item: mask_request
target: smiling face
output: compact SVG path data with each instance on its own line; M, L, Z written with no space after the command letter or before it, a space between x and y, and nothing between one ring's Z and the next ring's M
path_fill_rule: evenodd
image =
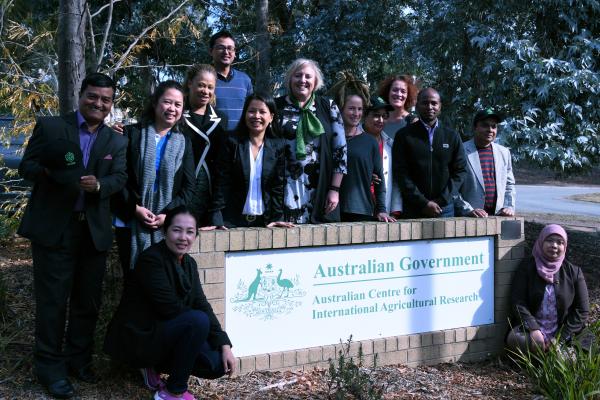
M363 112L363 102L360 96L355 95L351 95L346 97L344 106L342 110L342 117L345 127L349 128L353 128L359 125L362 118Z
M371 134L379 136L383 130L385 123L389 116L389 112L382 108L383 109L378 109L372 110L367 113L365 117L363 126L366 131Z
M104 121L104 120L111 110L113 103L113 98L114 92L112 87L99 87L88 85L80 95L79 102L79 111L90 127L91 126L96 126Z
M546 258L551 261L556 261L565 254L566 246L564 239L560 235L556 234L552 234L547 237L542 244L542 250Z
M183 110L183 93L176 89L168 88L158 100L157 104L154 106L155 118L155 124L159 127L173 127L181 117Z
M421 92L418 97L417 101L416 110L419 116L424 122L428 124L433 125L437 119L441 111L441 99L439 95L436 90L430 89L426 89Z
M236 52L235 43L231 38L227 37L217 38L213 47L210 51L211 56L215 65L218 69L224 67L230 67L234 60Z
M395 110L396 109L403 109L408 95L408 86L406 82L399 80L395 80L390 87L388 99L389 104L393 106Z
M294 97L300 101L306 101L312 94L315 88L316 84L316 73L313 67L309 64L305 64L294 72L291 77L291 90Z
M489 146L496 138L497 134L498 122L496 118L491 117L478 121L475 126L475 130L474 141L477 147L482 148Z
M207 104L209 104L214 97L216 82L216 76L206 71L202 71L195 76L188 84L188 89L189 101L192 111L205 108Z
M195 240L197 232L197 227L195 218L191 215L186 213L182 213L175 216L171 222L165 233L165 241L167 248L179 258L189 251Z
M264 134L267 128L272 121L274 116L271 112L266 104L262 101L255 99L250 101L245 116L245 123L251 136Z

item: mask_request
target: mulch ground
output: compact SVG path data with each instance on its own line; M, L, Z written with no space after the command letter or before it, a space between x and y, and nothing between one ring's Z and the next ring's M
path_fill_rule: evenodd
M398 365L364 369L374 384L382 390L384 399L538 399L533 386L524 375L501 358L477 364L444 364L414 368ZM35 381L32 370L34 307L32 292L32 267L28 241L16 238L0 244L0 279L4 282L5 290L0 289L0 399L46 399L44 389ZM331 380L326 370L317 369L307 372L258 372L210 381L191 378L190 391L199 399L323 399L332 398ZM95 364L103 382L95 385L75 383L79 399L151 399L153 394L142 386L138 372L113 363L101 353L101 345L107 323L117 303L121 289L116 260L112 257L105 283L105 300L97 331L97 354ZM584 269L590 292L590 298L593 309L591 319L598 320L600 313L597 305L600 298L600 254L598 229L569 230L569 258ZM542 227L542 223L526 223L526 236L530 245Z

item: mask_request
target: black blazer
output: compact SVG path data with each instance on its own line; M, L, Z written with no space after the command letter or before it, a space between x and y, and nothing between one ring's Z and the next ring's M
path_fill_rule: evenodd
M153 366L168 356L165 347L162 343L164 323L189 310L200 310L208 315L210 327L207 343L215 350L219 350L222 345L231 345L228 335L223 330L214 312L203 291L199 280L196 262L187 254L182 258L182 263L178 264L176 256L169 250L163 240L142 252L130 279L126 280L122 299L108 327L104 345L105 352L114 358L128 363L135 367L146 367Z
M554 277L554 286L557 304L558 325L562 340L567 341L584 329L589 313L589 301L587 287L582 270L578 267L565 260L558 272ZM534 258L524 259L515 273L511 290L512 315L511 322L513 327L522 324L526 331L541 329L534 316L539 311L544 295L546 282L538 275Z
M227 133L224 128L227 124L227 117L221 112L208 105L205 114L201 116L186 111L180 124L181 131L190 139L192 146L194 158L194 164L197 169L199 163L206 163L207 171L209 178L215 176L215 169L220 147L227 138ZM190 124L197 128L200 132L192 128Z
M229 137L222 147L217 166L217 174L212 205L212 224L218 226L240 226L241 218L249 187L250 168L249 149L250 145L248 137L235 135ZM266 223L283 220L283 195L285 176L285 147L283 139L264 137L262 166L261 187L264 206L264 218Z
M400 129L396 135L392 149L393 177L397 179L402 193L403 204L413 212L420 213L421 209L425 207L428 201L434 201L441 207L448 205L457 194L466 176L466 158L460 137L456 132L439 124L435 131L432 145L430 145L427 131L420 120Z
M141 182L138 173L138 164L140 157L141 136L142 132L142 124L129 125L124 127L123 135L129 139L129 145L127 149L127 182L124 188L114 196L111 202L112 210L118 217L124 221L128 221L134 218L136 205L141 205L141 199L140 188ZM172 200L164 209L159 211L158 214L163 214L168 210L184 204L188 206L194 195L195 183L193 157L190 140L185 137L185 148L181 166L175 173L172 196ZM174 132L173 134L182 134Z
M18 230L20 235L44 246L54 246L58 243L71 218L80 190L79 186L76 182L65 185L58 184L46 175L40 162L41 156L49 142L59 139L65 139L80 144L76 113L72 112L63 117L43 117L38 119L19 167L20 176L33 183L31 195ZM110 249L112 242L111 215L109 207L110 196L120 190L127 180L125 155L128 140L106 126L102 126L93 145L84 175L94 175L100 182L100 193L84 192L86 218L94 245L100 252Z

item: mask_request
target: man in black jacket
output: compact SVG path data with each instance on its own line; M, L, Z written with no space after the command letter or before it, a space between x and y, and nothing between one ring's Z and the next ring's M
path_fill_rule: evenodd
M67 372L84 382L95 382L96 378L91 369L94 331L100 305L102 284L106 263L106 257L112 243L111 216L109 208L109 197L122 188L126 181L125 158L127 139L117 134L103 123L112 106L115 88L113 80L106 75L94 73L87 76L82 83L78 110L61 117L45 117L38 120L19 167L20 176L33 183L31 196L17 233L31 240L36 308L34 362L36 376L53 397L68 398L73 396L73 387L67 378Z
M438 117L441 110L441 101L439 93L434 88L428 88L420 91L418 95L416 109L419 116L419 120L400 130L396 135L392 150L393 173L394 179L398 179L399 185L401 190L405 217L410 218L433 217L449 217L454 216L453 200L465 177L466 167L464 151L460 137L456 132L439 124Z

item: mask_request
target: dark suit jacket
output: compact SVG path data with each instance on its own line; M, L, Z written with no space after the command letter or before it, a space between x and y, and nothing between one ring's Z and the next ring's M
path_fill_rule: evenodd
M458 195L458 191L466 175L466 164L465 155L461 140L458 134L452 130L440 125L436 128L432 145L430 145L428 134L421 121L417 121L398 131L395 138L392 150L393 173L394 179L398 180L402 195L404 209L410 213L419 213L429 201L434 201L441 207L448 205Z
M237 135L229 137L222 147L217 166L217 176L212 206L212 224L218 226L226 225L233 226L239 226L248 191L250 174L249 143L249 138ZM265 223L283 220L283 194L285 178L285 151L283 139L264 137L262 166L261 187L264 206L264 213Z
M63 117L43 117L38 120L28 144L19 167L19 173L24 179L33 182L31 196L21 222L18 233L36 243L49 247L57 245L71 218L80 190L77 182L65 185L58 184L46 175L40 161L41 156L47 144L57 139L65 139L80 144L76 113L72 112ZM120 190L126 182L125 154L127 146L127 139L116 133L106 126L101 126L91 150L88 164L83 175L93 175L99 180L101 187L99 193L85 193L85 213L92 239L96 248L101 251L106 251L111 247L112 241L111 216L109 205L110 196Z
M559 270L554 276L554 287L557 305L558 325L562 341L568 341L575 335L582 331L585 326L589 313L589 301L587 288L582 270L578 267L565 260ZM522 324L526 331L541 329L534 315L539 311L544 295L546 282L538 275L534 258L524 259L515 273L511 289L512 316L511 321L513 327Z
M142 205L141 200L140 187L141 183L138 171L138 164L141 152L140 151L142 127L140 123L132 125L125 126L123 135L129 139L129 145L127 149L127 183L123 189L115 195L112 201L112 208L116 215L124 221L128 221L134 218L136 205ZM186 137L184 154L180 168L175 172L172 196L172 200L164 209L159 211L158 214L164 214L168 210L184 204L189 205L194 193L195 179L194 172L193 155L190 141Z
M146 367L153 366L167 356L162 340L164 322L172 319L188 310L200 310L206 313L209 319L210 327L207 343L214 349L219 350L222 345L232 345L227 334L223 331L217 318L203 291L199 280L196 262L187 253L179 266L176 257L167 247L163 240L143 251L138 260L131 279L126 280L122 299L108 328L104 348L105 352L115 358L126 362L136 367Z

